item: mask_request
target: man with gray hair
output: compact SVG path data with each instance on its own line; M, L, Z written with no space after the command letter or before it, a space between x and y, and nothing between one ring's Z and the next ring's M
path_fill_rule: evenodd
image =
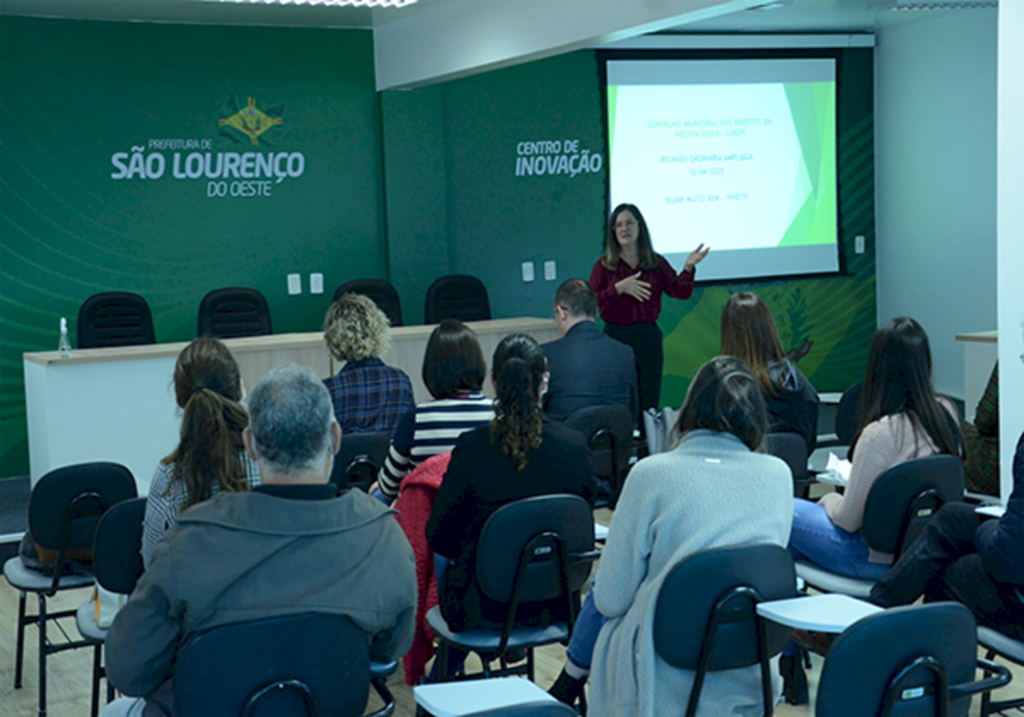
M582 279L569 279L558 288L554 301L554 316L561 338L541 346L547 359L550 376L548 389L543 399L545 413L549 420L561 423L577 410L592 406L613 404L625 407L636 420L639 409L636 371L632 348L602 333L596 325L598 306L597 296L590 284Z
M252 392L249 403L250 425L243 433L246 451L261 467L261 486L240 494L223 491L185 511L155 547L151 563L111 627L106 641L108 678L122 693L144 698L116 700L104 710L103 715L171 715L171 682L176 656L194 633L224 624L290 614L314 612L347 616L369 636L372 660L387 662L407 652L412 640L417 597L415 563L411 548L390 509L356 489L339 494L328 478L342 437L328 390L312 370L291 364L270 370Z

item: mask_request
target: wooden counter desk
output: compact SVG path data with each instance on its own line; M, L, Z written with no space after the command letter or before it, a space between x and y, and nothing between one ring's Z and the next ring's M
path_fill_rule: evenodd
M79 462L106 460L125 464L135 476L141 495L145 495L158 461L172 451L178 442L180 412L174 400L172 380L175 361L187 342L116 348L75 350L70 358L61 358L56 351L23 354L31 479L32 485L51 469ZM311 368L323 379L332 373L332 360L324 345L321 331L224 340L237 360L244 383L250 390L268 369L291 361ZM386 364L401 368L410 376L417 404L430 399L421 377L422 358L433 325L393 327L390 351L382 357ZM494 349L504 336L518 332L528 333L542 343L559 338L554 320L524 317L469 323L477 334L489 366Z

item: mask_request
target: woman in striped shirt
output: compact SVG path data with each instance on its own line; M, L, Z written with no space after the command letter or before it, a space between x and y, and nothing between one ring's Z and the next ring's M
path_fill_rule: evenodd
M397 498L402 479L426 458L451 451L459 435L466 431L488 424L494 416L492 400L480 393L486 373L486 363L475 333L461 322L454 319L446 319L435 328L428 341L423 364L423 381L435 400L417 406L400 420L395 430L385 462L378 475L378 487L387 499Z

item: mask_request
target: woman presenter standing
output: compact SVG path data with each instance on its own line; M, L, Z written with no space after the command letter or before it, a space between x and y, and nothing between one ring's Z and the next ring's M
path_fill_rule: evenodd
M633 348L638 380L641 412L651 407L658 410L663 366L662 332L657 324L663 293L677 299L687 299L692 295L696 265L705 258L709 250L702 243L688 257L682 271L677 274L665 258L654 252L647 226L639 209L633 204L619 204L611 214L605 241L605 251L592 270L590 282L597 294L605 333Z

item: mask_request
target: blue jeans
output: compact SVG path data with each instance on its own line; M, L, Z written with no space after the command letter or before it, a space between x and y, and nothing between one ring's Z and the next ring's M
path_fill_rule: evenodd
M835 525L828 516L824 506L796 497L792 529L788 549L795 559L806 559L827 570L850 577L875 580L889 571L890 565L869 562L869 549L861 533L850 533Z
M608 619L598 611L594 603L593 596L594 583L592 583L591 590L587 593L576 620L571 638L566 653L568 660L578 668L589 672L591 665L596 641L601 629Z

